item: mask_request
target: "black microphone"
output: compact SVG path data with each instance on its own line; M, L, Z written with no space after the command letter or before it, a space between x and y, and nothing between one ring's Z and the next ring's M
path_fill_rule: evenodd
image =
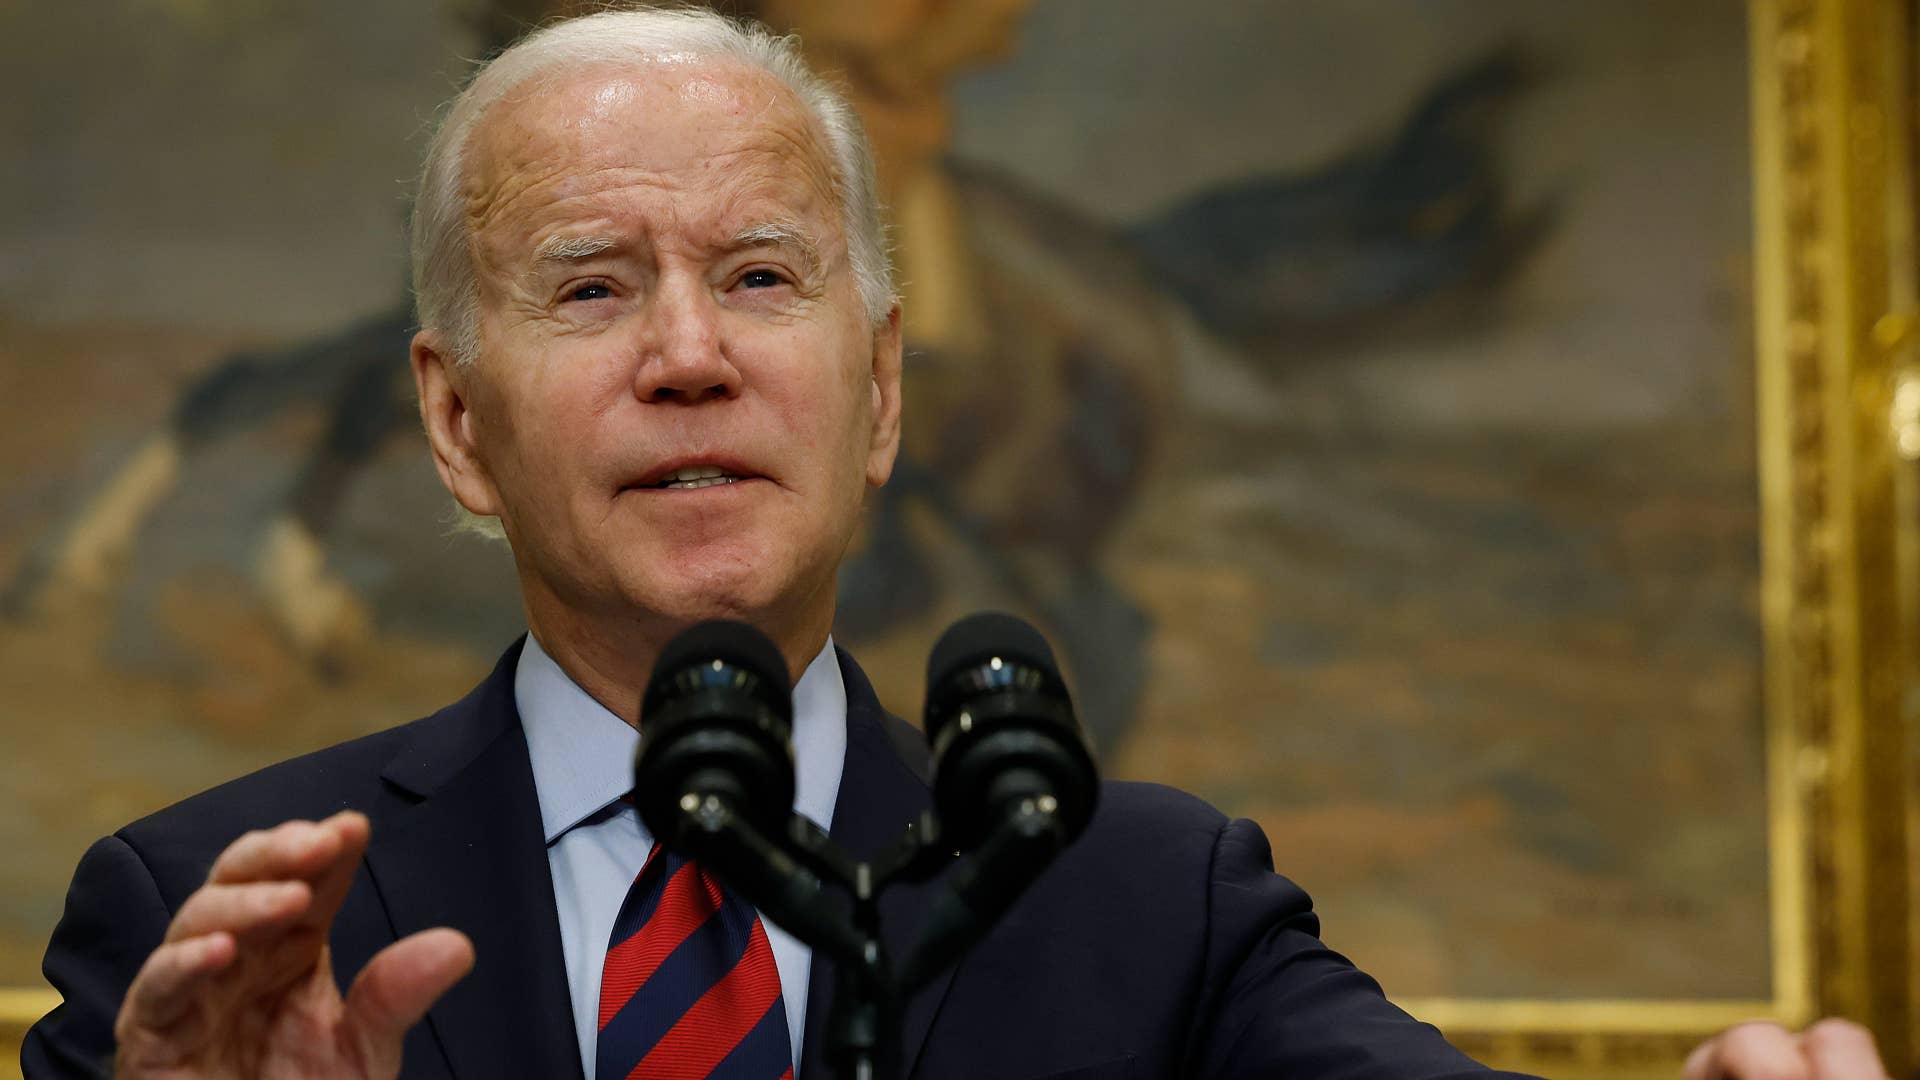
M994 923L1048 864L1088 825L1098 798L1098 773L1049 646L1034 628L1010 615L987 613L968 617L951 627L936 645L930 658L924 730L932 748L934 800L943 842L971 852L932 901L922 935L902 973L901 986L910 990L952 963Z
M1033 627L1012 615L982 612L958 621L940 638L930 656L924 730L932 750L935 803L944 836L958 848L973 848L1027 800L1047 800L1064 828L1063 844L1084 829L1097 799L1098 773L1049 645Z
M791 688L782 654L762 633L745 623L717 620L697 624L671 640L659 655L641 703L641 743L634 765L634 802L644 824L665 846L701 863L767 917L813 947L841 957L861 957L864 942L825 899L821 881L780 846L791 834L794 776Z
M686 826L688 816L705 798L717 796L764 831L782 827L792 807L794 784L791 689L786 666L777 648L759 631L741 622L714 620L695 625L669 641L657 659L641 703L641 747L635 763L635 804L653 835L672 846Z

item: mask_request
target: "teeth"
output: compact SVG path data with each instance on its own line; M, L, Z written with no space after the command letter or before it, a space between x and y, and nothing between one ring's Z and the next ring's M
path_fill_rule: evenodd
M720 467L709 465L695 465L678 469L653 485L657 488L688 490L736 482L743 477L728 473Z
M678 480L665 482L661 486L669 489L688 490L735 483L739 477L720 476L686 480Z

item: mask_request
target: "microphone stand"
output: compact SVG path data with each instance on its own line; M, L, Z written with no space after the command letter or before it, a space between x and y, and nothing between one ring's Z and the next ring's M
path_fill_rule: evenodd
M892 875L876 875L873 865L853 860L814 823L796 814L790 815L786 835L770 839L720 791L688 791L679 802L681 812L670 846L689 852L772 921L836 963L837 986L828 1026L827 1060L838 1075L856 1080L880 1080L897 1075L897 992L880 934L879 892ZM846 888L853 901L848 918L828 904L822 878Z
M886 888L900 881L925 881L939 872L944 863L936 819L929 812L919 823L910 823L896 842L873 862L852 860L817 824L796 814L789 819L787 851L808 871L839 883L850 895L849 922L859 947L849 952L835 951L836 990L827 1025L826 1059L837 1075L848 1080L884 1080L899 1075L899 1002L913 986L895 979L883 940L879 899ZM806 941L805 935L775 917L775 921Z
M842 1080L887 1080L898 1076L900 1001L964 955L991 927L1060 848L1066 832L1050 796L1026 800L984 840L978 851L953 864L932 811L908 827L893 845L872 862L854 860L815 823L797 814L789 815L785 836L767 837L720 792L685 794L675 846L696 851L698 858L767 917L836 964L836 990L827 1025L826 1060ZM900 881L926 881L952 866L952 888L935 898L924 931L897 977L883 941L880 898L885 889ZM851 904L839 911L826 897L827 881L846 890Z
M1064 831L1048 799L1028 800L986 839L979 850L954 866L953 888L935 899L925 931L897 977L883 941L880 896L898 881L927 881L952 864L931 811L872 862L854 860L814 822L794 813L783 836L767 837L720 792L689 792L680 800L681 826L672 839L676 847L697 852L697 858L767 917L836 964L836 990L826 1029L826 1060L843 1080L888 1080L899 1075L900 1001L952 963L986 933L1058 849ZM845 889L851 904L838 911L825 894L827 882Z

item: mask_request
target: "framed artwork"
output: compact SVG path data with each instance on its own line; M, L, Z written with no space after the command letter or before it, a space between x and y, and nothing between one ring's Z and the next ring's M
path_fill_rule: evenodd
M1897 1075L1916 1064L1915 747L1920 297L1914 241L1914 7L1905 0L1415 2L732 0L725 8L798 31L812 60L837 73L873 134L903 282L909 348L905 453L845 563L836 631L896 712L915 719L928 647L960 613L1002 607L1033 619L1056 643L1108 775L1176 784L1266 828L1280 869L1314 894L1328 942L1379 977L1395 999L1484 1061L1558 1077L1671 1077L1698 1041L1739 1020L1847 1014L1872 1024ZM0 178L0 593L0 801L0 1041L11 1047L53 1000L36 965L84 845L135 817L256 766L421 715L465 692L522 625L507 552L453 530L410 409L403 199L433 111L479 55L567 2L484 0L410 5L115 1L111 18L0 4L0 141L31 167Z

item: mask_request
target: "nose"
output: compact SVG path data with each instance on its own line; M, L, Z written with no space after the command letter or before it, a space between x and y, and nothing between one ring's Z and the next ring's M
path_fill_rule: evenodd
M643 315L644 325L639 365L635 373L634 395L645 403L691 404L737 396L741 383L740 373L727 356L721 331L719 303L703 288L696 285L668 285L664 285L650 300Z

